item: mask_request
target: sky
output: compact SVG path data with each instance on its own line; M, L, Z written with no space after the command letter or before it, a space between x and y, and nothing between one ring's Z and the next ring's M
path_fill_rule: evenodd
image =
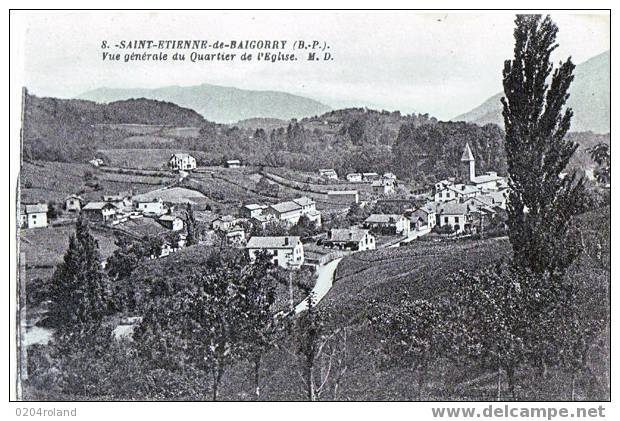
M504 60L512 57L514 14L507 12L432 13L410 12L146 12L47 12L21 13L13 23L21 30L22 62L22 80L31 92L39 96L70 98L95 88L154 88L173 85L188 86L206 83L255 90L276 90L313 98L333 107L364 106L371 108L427 113L440 119L449 119L470 110L501 90L501 72ZM334 60L320 62L268 63L264 62L152 63L125 63L101 62L101 40L117 41L132 39L179 39L236 40L251 39L322 40L328 43ZM558 39L559 47L552 58L556 63L570 56L576 64L610 49L610 24L608 14L561 14L555 11L552 17L559 28Z

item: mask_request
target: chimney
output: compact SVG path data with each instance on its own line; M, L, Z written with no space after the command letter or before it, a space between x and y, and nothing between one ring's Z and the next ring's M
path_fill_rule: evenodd
M289 244L289 239L288 237L284 237L284 246L288 246Z

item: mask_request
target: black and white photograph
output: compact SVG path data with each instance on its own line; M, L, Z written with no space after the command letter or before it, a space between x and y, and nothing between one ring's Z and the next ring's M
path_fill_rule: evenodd
M12 194L10 299L12 312L11 400L27 402L89 402L150 401L316 402L433 402L432 417L481 417L480 413L451 414L442 403L492 403L581 402L564 408L569 417L605 416L598 404L611 401L611 10L12 10L11 21L11 89L17 96L10 117L20 125L11 131Z

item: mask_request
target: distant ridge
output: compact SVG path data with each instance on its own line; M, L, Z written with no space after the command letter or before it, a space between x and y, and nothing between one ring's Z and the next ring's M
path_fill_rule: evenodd
M102 103L106 103L133 98L145 98L163 101L172 102L182 107L186 107L194 110L208 120L223 123L232 123L242 120L258 118L268 118L284 120L314 116L319 115L331 110L329 106L308 98L278 91L263 91L249 90L206 84L186 87L172 86L153 89L125 89L101 88L86 92L76 97Z
M570 97L567 105L573 108L574 114L571 125L571 131L591 131L597 133L606 133L610 131L610 75L609 71L610 51L606 51L576 66L574 73L575 77L570 89ZM504 93L498 93L488 99L479 106L468 112L452 119L452 121L464 121L484 125L490 123L498 124L503 128L502 106L500 100Z

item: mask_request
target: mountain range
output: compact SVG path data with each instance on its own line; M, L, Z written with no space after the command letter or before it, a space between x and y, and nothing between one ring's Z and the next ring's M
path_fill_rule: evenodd
M575 77L569 91L570 97L566 104L573 109L574 114L571 124L571 132L590 131L597 133L605 133L610 132L610 53L609 50L576 66L574 73ZM462 121L471 122L481 125L492 123L497 124L503 127L502 106L500 100L504 93L498 93L485 101L479 106L468 112L453 118L452 121Z
M106 103L134 98L144 98L175 103L180 106L189 108L194 110L210 121L221 123L232 123L241 120L256 118L272 118L284 120L319 115L331 110L329 106L308 98L283 92L247 90L208 84L202 84L197 86L172 86L153 89L123 89L101 88L86 92L78 96L78 99L84 99L102 103Z

